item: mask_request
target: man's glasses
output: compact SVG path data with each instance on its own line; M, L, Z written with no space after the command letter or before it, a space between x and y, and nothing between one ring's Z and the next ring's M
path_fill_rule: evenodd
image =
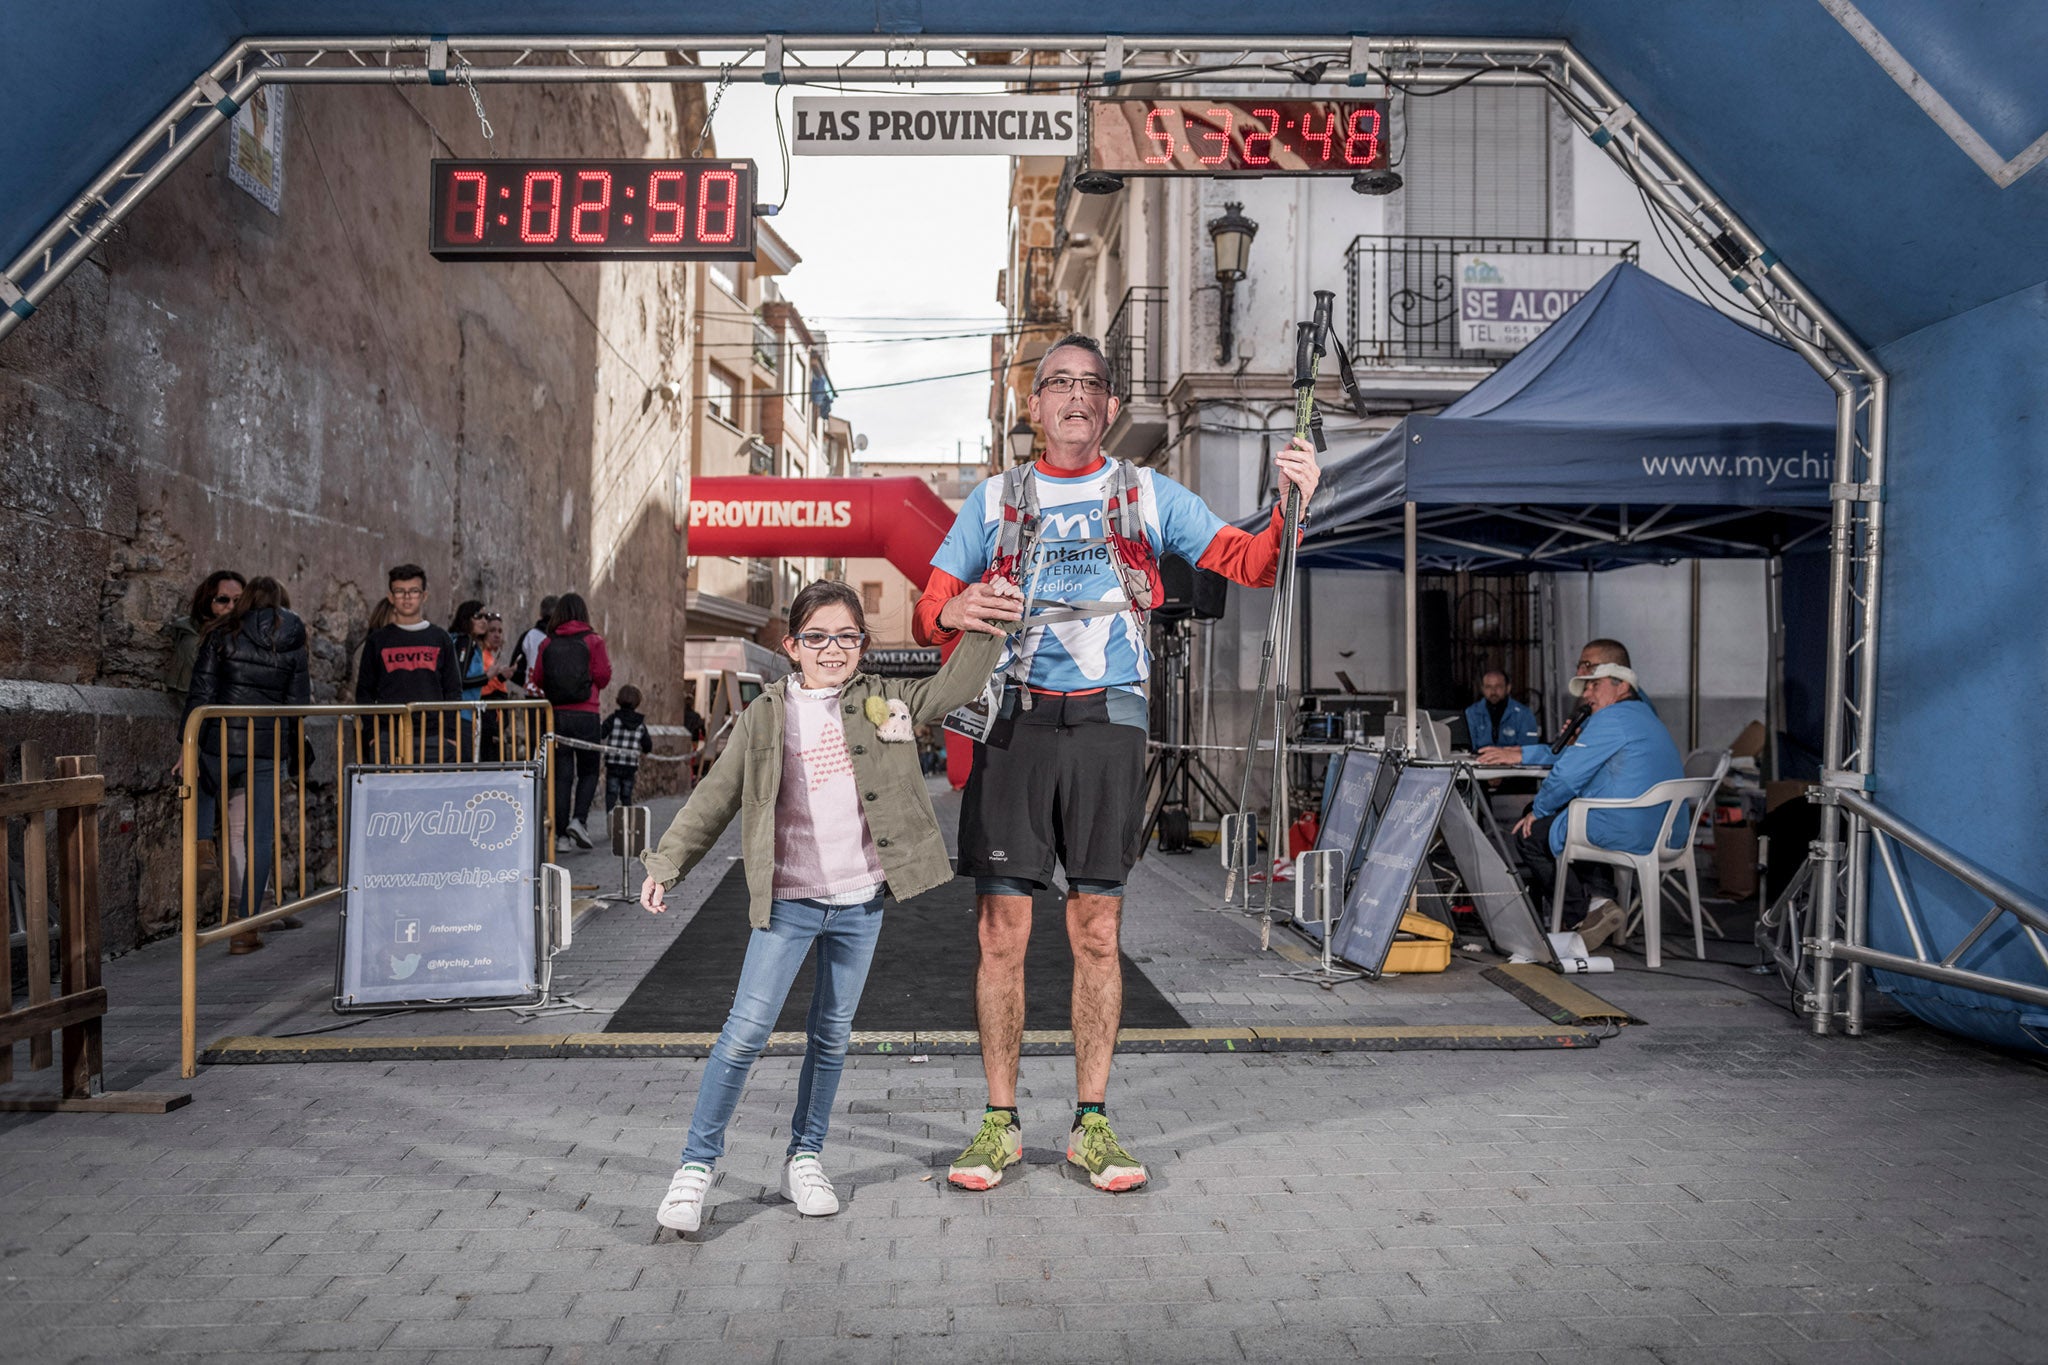
M1038 386L1038 391L1064 395L1071 393L1078 387L1084 395L1097 396L1107 393L1109 385L1106 379L1097 375L1078 375L1057 374L1043 379Z
M423 597L425 590L424 588L405 589L393 588L389 590L389 595L394 598L414 598Z
M793 636L801 646L814 651L821 650L828 644L836 645L842 650L850 652L860 648L867 638L866 631L845 631L834 633L819 631L806 631Z

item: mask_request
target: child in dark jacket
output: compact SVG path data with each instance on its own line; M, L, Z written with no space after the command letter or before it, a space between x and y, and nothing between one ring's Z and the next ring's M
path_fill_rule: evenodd
M602 724L599 739L605 750L606 775L605 808L632 805L639 766L643 755L651 751L654 742L639 710L643 697L637 686L627 685L619 689L616 697L617 708Z

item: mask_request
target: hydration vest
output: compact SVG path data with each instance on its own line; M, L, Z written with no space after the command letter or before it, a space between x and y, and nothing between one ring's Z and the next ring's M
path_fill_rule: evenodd
M1004 581L1019 590L1025 600L1025 627L1132 611L1142 621L1164 596L1157 556L1144 530L1138 475L1127 461L1108 459L1111 469L1102 515L1104 535L1083 540L1057 542L1064 548L1106 545L1126 600L1097 599L1065 603L1033 615L1036 579L1043 566L1037 554L1043 524L1032 463L1005 471L1000 490L1002 518L994 554L982 582Z

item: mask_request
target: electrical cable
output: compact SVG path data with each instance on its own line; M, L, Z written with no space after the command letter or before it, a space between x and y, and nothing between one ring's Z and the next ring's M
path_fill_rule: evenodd
M825 344L831 348L860 346L933 344L959 341L982 340L1015 334L1003 332L976 332L970 332L841 338L828 338ZM699 342L697 349L705 351L735 353L753 349L753 341L716 342Z
M835 386L834 392L839 395L873 390L894 388L926 383L973 377L989 377L993 367L983 367L965 371L859 385ZM806 389L797 391L758 392L745 395L748 399L808 397L810 391ZM1003 368L1013 370L1037 364L1036 360L1013 362ZM692 395L692 401L701 402L710 398L707 394Z
M1763 992L1742 984L1698 973L1692 973L1663 968L1653 970L1647 967L1625 967L1616 963L1615 971L1663 977L1673 977L1693 980L1737 990L1755 997L1798 1016L1798 1011L1785 1002ZM1622 948L1617 945L1610 952L1627 953L1632 956L1641 956L1632 949Z
M291 1038L312 1036L350 1029L372 1021L394 1018L424 1012L419 1008L407 1008L367 1014L338 1023L311 1029L276 1034L271 1036L282 1038Z
M1648 197L1646 190L1638 183L1635 187L1647 217L1660 244L1677 265L1695 294L1716 311L1788 350L1794 349L1778 335L1762 312L1746 302L1730 299L1708 283L1677 237L1675 227L1665 222L1662 214ZM1729 311L1730 302L1741 310L1740 314Z
M792 172L791 152L787 135L782 106L783 97L789 88L786 82L777 86L772 102L773 115L779 151L779 159L782 178L782 199L773 206L755 206L757 216L777 216L786 208L791 196Z

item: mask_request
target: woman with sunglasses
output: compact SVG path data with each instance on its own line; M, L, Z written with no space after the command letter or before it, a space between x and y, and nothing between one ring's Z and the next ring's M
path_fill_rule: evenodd
M186 703L203 635L214 622L232 614L247 584L244 576L233 570L215 570L197 587L186 614L174 619L167 630L172 640L172 657L165 679L165 689L183 713ZM198 797L198 832L202 868L209 868L217 864L215 845L218 801L213 788L201 782ZM180 781L181 759L173 758L173 781ZM182 729L176 738L182 746Z
M834 1215L841 1205L819 1161L857 1007L881 927L884 891L902 901L949 881L954 874L919 765L914 728L974 699L988 683L1006 636L997 624L966 634L946 665L930 680L883 679L858 671L867 636L860 595L844 583L819 581L796 595L783 647L801 671L772 684L739 715L733 736L655 849L647 855L641 902L650 912L663 912L665 892L702 859L738 813L753 929L728 1019L708 1058L679 1167L657 1210L658 1223L686 1234L701 1227L704 1199L749 1070L770 1036L796 974L815 949L818 968L781 1187L803 1216Z

